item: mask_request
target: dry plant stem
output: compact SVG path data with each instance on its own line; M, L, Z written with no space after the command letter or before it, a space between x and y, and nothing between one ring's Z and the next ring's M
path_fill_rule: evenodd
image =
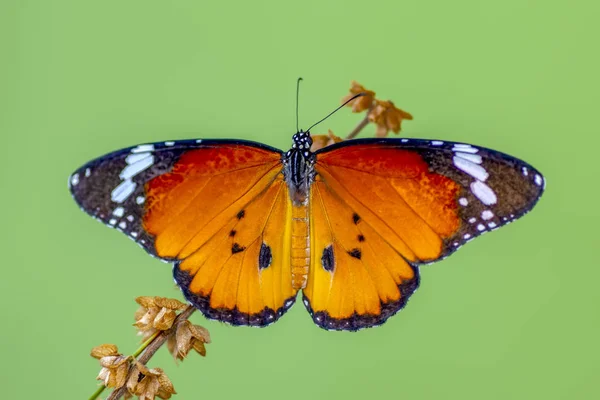
M368 118L370 113L373 108L372 105L367 111L365 116L364 119L360 121L358 125L347 135L346 140L351 139L352 139L357 136L360 132L369 122Z
M177 327L178 323L188 319L195 310L194 306L189 306L177 316L171 329L159 333L143 351L143 353L136 360L145 366L147 363L156 352L166 341L168 337ZM108 400L116 400L121 398L127 391L127 387L124 386L113 391L107 399ZM134 366L131 366L129 372L130 374Z

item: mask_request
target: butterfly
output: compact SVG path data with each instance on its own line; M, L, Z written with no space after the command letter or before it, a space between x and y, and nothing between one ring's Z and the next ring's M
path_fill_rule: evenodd
M532 209L544 191L545 180L540 172L524 161L494 150L463 143L415 139L353 139L311 152L311 133L300 131L293 135L292 147L287 153L260 143L240 140L181 140L138 145L107 154L84 165L69 176L69 188L75 200L86 213L129 236L151 255L173 264L173 276L187 300L208 318L236 325L264 327L275 322L295 303L298 292L302 290L302 300L316 325L324 329L353 331L380 325L403 308L419 285L419 266L441 260L475 237L510 223Z

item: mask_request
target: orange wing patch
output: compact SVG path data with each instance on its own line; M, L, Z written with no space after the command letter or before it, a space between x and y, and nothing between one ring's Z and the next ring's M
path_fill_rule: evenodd
M164 174L149 182L146 187L148 200L144 222L146 230L156 237L155 245L158 256L177 260L173 275L188 300L208 317L236 325L264 326L276 321L294 303L296 291L292 289L289 247L291 202L283 179L279 157L259 149L233 146L229 149L199 149L184 155L170 173ZM213 150L216 154L202 154Z
M417 287L419 279L417 270L406 261L395 248L380 235L369 222L356 212L318 177L312 187L311 200L312 213L311 232L311 263L307 287L303 290L304 301L316 324L326 329L347 330L355 330L380 324L403 307L408 298Z
M317 156L317 171L329 188L341 197L399 252L406 259L413 262L431 262L443 256L444 239L451 237L459 228L461 223L456 200L461 187L451 179L439 174L430 172L428 164L417 153L405 150L382 147L356 145Z
M231 220L242 208L247 203L267 187L281 171L279 155L260 149L243 146L222 146L218 148L202 148L185 153L173 167L171 172L159 176L146 183L146 202L144 220L144 229L155 237L155 244L157 255L164 258L185 258L219 229L225 221Z

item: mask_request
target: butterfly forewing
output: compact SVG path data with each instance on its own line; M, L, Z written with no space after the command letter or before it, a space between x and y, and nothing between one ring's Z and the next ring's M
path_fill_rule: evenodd
M235 180L238 170L254 167L257 174L243 183L251 186L260 180L259 173L264 170L266 165L278 166L281 155L280 151L254 142L222 140L186 140L139 145L113 152L85 164L70 176L69 185L73 197L84 211L109 226L118 229L134 240L152 255L166 259L174 259L177 255L170 249L161 252L155 246L156 234L170 218L180 218L189 222L186 207L194 208L188 193L177 192L183 183L200 182L206 177L210 177L212 184L221 187L226 178ZM225 198L229 193L231 201L243 188L231 187L221 191ZM205 203L201 196L194 201ZM181 201L176 201L176 196L181 196ZM228 204L222 203L223 208Z
M500 152L477 146L459 143L413 139L352 140L327 148L317 154L317 171L330 188L337 187L344 191L349 203L359 204L374 215L373 224L384 224L395 233L391 237L400 239L409 249L398 249L407 260L416 263L431 262L449 254L466 242L481 234L495 229L518 218L530 210L537 202L544 190L545 180L541 173L526 162Z

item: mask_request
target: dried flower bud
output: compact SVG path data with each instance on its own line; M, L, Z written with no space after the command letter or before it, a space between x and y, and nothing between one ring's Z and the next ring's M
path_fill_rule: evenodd
M117 346L113 344L102 344L102 345L94 347L91 351L90 355L95 358L100 359L107 356L112 356L119 355Z
M154 319L153 325L155 329L162 330L167 330L171 328L176 317L176 312L163 307L160 310Z
M404 119L411 120L413 119L412 115L398 108L390 101L385 101L375 100L375 106L368 116L369 120L377 125L376 136L379 137L385 137L391 129L396 134L400 132L401 124Z
M120 355L108 355L100 358L100 364L102 368L96 379L102 381L106 387L113 388L121 388L126 382L131 360L131 357L125 357L119 354Z
M141 306L136 312L134 316L136 321L134 324L138 329L145 339L151 336L158 331L162 331L170 329L177 315L176 311L184 309L186 305L178 300L160 297L141 296L136 298L136 302Z
M361 112L365 110L369 110L372 106L375 98L375 92L366 89L361 85L355 81L351 82L350 94L346 96L342 99L342 103L347 101L354 96L362 92L364 95L355 99L347 104L347 106L352 107L352 112L357 113Z
M159 297L154 297L154 301L156 305L156 306L172 310L182 310L186 308L187 306L186 304L181 302L178 300L169 298Z
M149 296L140 296L135 299L135 300L139 305L143 307L149 309L147 308L155 307L154 298L155 297Z
M178 324L174 334L170 335L167 341L167 346L169 351L175 359L183 360L188 354L191 349L193 349L203 356L206 356L206 350L204 344L211 342L210 335L207 329L197 325L193 325L190 321L186 320Z
M136 364L127 382L127 388L130 393L138 396L140 400L152 400L156 397L164 399L169 399L171 395L176 393L173 384L160 368L156 368L150 369L136 361Z
M328 135L312 135L313 143L310 150L313 152L322 148L329 146L329 145L343 141L343 139L333 134L332 130L328 130Z

